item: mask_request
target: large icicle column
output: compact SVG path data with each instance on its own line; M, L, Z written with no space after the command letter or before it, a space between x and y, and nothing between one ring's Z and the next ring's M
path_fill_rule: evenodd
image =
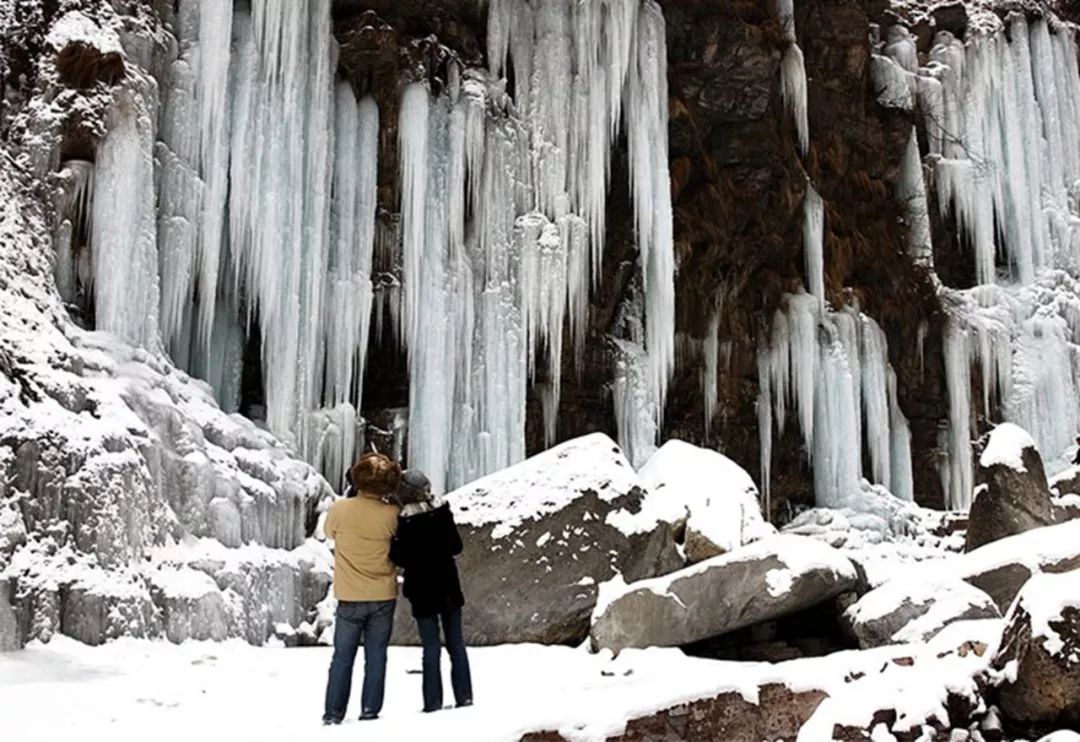
M159 289L153 195L153 143L154 135L152 95L145 80L119 91L107 119L108 132L98 147L94 176L90 242L97 329L112 332L127 342L154 350L160 347L158 316Z
M759 398L758 402L763 504L767 505L769 496L773 429L782 435L790 408L797 419L814 473L815 496L818 506L845 507L860 492L862 476L909 501L913 496L909 427L896 399L896 386L884 332L871 318L851 307L835 312L823 309L819 299L810 293L784 296L784 306L774 315L767 342L763 342L758 352ZM862 464L864 450L872 470L864 474Z
M525 407L529 382L542 374L545 440L556 440L564 323L581 361L591 285L598 280L603 251L604 215L612 147L621 126L625 128L631 164L630 180L643 296L642 382L649 418L616 414L621 442L655 437L674 360L674 261L667 137L666 37L662 12L653 0L620 0L604 3L499 1L488 5L489 71L452 69L446 90L435 96L420 82L405 87L399 119L404 310L403 331L410 368L409 461L431 473L435 487L451 486L520 460L525 453ZM510 115L499 78L513 69L515 97Z

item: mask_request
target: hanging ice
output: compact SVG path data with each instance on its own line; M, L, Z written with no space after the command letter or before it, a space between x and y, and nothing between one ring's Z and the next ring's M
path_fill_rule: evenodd
M159 291L154 203L153 143L154 139L153 110L147 99L148 93L133 86L119 89L107 119L107 134L98 146L94 176L90 242L97 329L113 333L127 342L154 350L160 349L158 318Z
M784 297L785 306L775 314L769 338L758 351L759 400L758 408L763 498L769 496L773 428L782 433L789 403L796 407L803 438L814 472L815 492L818 505L839 507L859 491L863 445L871 463L871 479L907 499L911 499L910 437L906 420L899 408L884 333L870 318L849 307L838 313L824 312L816 298L806 293Z

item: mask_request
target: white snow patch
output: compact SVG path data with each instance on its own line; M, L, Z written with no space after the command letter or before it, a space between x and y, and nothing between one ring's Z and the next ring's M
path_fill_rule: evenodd
M78 10L71 10L53 24L45 41L56 50L61 50L72 43L80 43L97 49L104 54L123 54L122 46L118 35L110 28L101 26Z
M990 434L988 443L980 458L980 466L985 468L995 465L1002 465L1022 473L1026 471L1022 458L1023 450L1027 448L1036 449L1033 438L1024 429L1012 423L1000 423Z
M685 523L688 530L696 531L722 550L730 551L744 544L775 534L777 530L762 517L757 488L749 474L733 461L722 454L678 440L670 440L648 459L639 472L642 482L649 490L637 514L623 512L608 520L625 532L649 532L659 523L677 524Z
M1016 600L1010 614L1019 609L1026 611L1031 618L1031 630L1033 638L1042 638L1045 649L1053 656L1061 655L1066 646L1064 639L1050 624L1063 621L1063 611L1068 608L1080 609L1080 569L1062 573L1034 575L1023 587ZM1074 655L1065 659L1075 663L1080 661L1080 656L1076 656L1074 648Z
M478 527L495 523L491 538L503 538L524 522L537 519L560 510L587 493L593 493L603 501L610 502L640 487L640 482L621 450L609 437L601 433L594 433L561 444L519 463L475 481L446 495L459 523ZM615 527L622 521L611 512L607 520Z

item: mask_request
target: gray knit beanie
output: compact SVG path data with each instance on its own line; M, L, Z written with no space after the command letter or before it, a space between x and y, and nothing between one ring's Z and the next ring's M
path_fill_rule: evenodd
M431 498L431 482L425 474L418 469L408 469L403 472L398 490L398 500L404 505L424 502Z

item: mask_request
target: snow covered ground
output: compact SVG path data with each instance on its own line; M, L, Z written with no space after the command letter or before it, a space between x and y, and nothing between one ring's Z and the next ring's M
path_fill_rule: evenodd
M820 688L830 693L842 692L853 673L886 674L905 687L919 688L931 707L938 682L925 683L929 677L968 678L986 662L976 655L939 657L941 643L855 652L776 664L720 661L692 658L675 649L626 650L616 658L567 647L510 645L470 650L477 704L471 708L424 715L420 710L420 650L393 646L390 651L386 703L379 721L359 723L359 666L348 719L341 727L318 731L331 648L257 648L235 640L222 643L190 642L179 645L123 638L95 649L61 636L46 645L35 643L20 652L0 654L0 713L4 740L143 740L151 730L156 742L227 739L294 742L316 732L325 740L366 739L512 740L529 731L557 730L570 740L601 740L624 729L625 721L688 701L734 691L755 703L760 684L779 681L796 691ZM998 622L971 622L959 630L966 636L994 635ZM901 656L917 658L913 667L903 667L887 659Z

